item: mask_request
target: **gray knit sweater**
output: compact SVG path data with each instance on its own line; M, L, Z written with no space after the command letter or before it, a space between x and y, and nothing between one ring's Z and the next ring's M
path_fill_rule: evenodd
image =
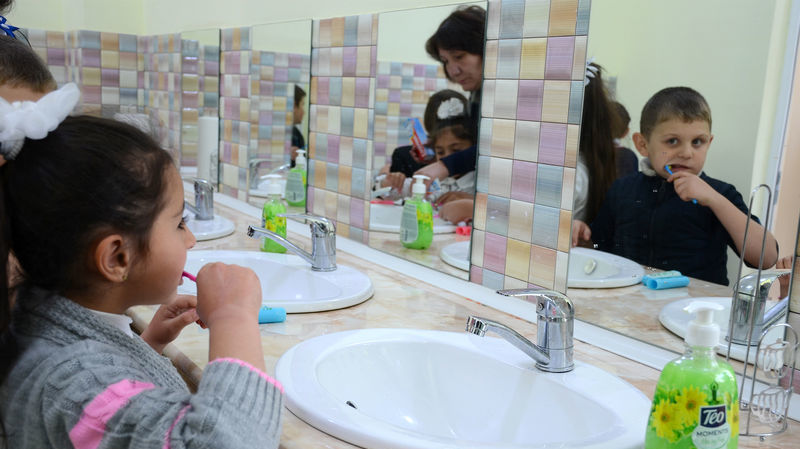
M13 316L12 327L22 352L0 389L0 408L9 448L277 448L279 439L282 393L277 382L243 362L231 359L212 361L206 368L196 394L191 394L170 361L156 353L138 336L130 337L94 316L90 311L63 297L37 289L20 290Z

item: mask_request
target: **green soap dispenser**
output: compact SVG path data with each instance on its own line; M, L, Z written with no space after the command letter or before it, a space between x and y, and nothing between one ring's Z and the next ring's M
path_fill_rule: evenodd
M268 198L263 207L262 216L262 227L274 232L279 235L285 238L287 233L286 222L286 218L278 215L286 213L286 207L281 199L282 189L280 183L281 175L266 175L268 181L267 190ZM286 253L286 248L274 241L265 237L262 241L261 250L266 252L279 253Z
M720 341L720 328L713 320L714 311L724 310L719 304L695 300L683 310L698 314L690 324L685 339L687 346L686 352L679 358L668 363L662 371L656 389L646 430L645 449L688 448L708 449L724 448L733 449L737 447L739 428L739 408L737 383L733 367L716 355L716 348Z
M433 237L433 228L432 207L430 202L425 199L426 189L424 181L430 177L422 175L413 175L415 181L412 187L412 197L405 200L401 219L400 234L401 243L407 248L414 249L426 249L431 245Z
M295 167L290 170L287 179L285 196L287 203L291 206L299 206L304 207L306 203L307 171L307 162L305 156L305 150L297 150L297 155L295 159Z

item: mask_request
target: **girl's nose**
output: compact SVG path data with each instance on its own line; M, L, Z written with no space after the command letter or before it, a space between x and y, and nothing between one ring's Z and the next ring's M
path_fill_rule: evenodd
M192 232L187 227L186 232L186 239L187 249L190 249L194 247L197 241L196 238Z

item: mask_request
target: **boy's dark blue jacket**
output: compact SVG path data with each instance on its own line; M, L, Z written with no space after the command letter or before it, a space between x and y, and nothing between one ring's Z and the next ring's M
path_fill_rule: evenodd
M616 254L646 266L667 270L678 270L684 275L728 286L727 269L727 246L736 247L726 230L710 208L682 200L676 193L672 184L659 176L648 176L639 172L615 181L609 190L604 203L595 220L591 223L592 241L597 245L599 250ZM747 208L741 196L734 186L701 173L699 177L747 215Z

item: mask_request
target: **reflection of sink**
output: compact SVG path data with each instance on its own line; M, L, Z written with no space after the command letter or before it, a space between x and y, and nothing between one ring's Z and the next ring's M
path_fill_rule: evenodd
M469 271L470 263L470 240L465 240L467 241L456 242L443 247L440 252L441 259L446 263L457 268L465 271Z
M335 271L329 272L312 271L310 265L297 256L288 254L265 253L253 251L215 251L189 251L187 255L186 271L193 274L197 273L203 265L212 262L221 262L249 267L255 271L261 282L263 304L272 307L284 307L288 313L297 313L323 311L344 308L363 302L372 296L373 288L370 279L365 275L350 267L339 265ZM179 288L179 293L196 294L196 285L191 282L184 282Z
M370 219L369 230L374 231L399 233L403 207L398 205L376 204L370 204ZM451 233L455 232L456 226L436 216L433 220L433 228L434 234Z
M613 254L586 248L575 247L570 250L567 283L567 287L578 288L611 288L628 286L640 283L645 270L638 264L630 260Z
M264 197L264 198L268 197L267 187L269 183L269 181L265 179L259 183L257 188L248 190L249 195L259 197ZM281 197L285 197L286 178L282 178L279 183L281 186Z
M285 353L278 362L276 373L286 392L287 406L293 413L313 426L340 439L365 448L550 448L632 448L642 446L650 402L643 394L625 382L592 365L576 362L574 371L560 374L544 373L535 369L533 360L502 339L482 338L462 333L402 329L368 329L327 334L300 343Z
M197 240L200 241L209 240L224 237L234 232L235 226L232 221L216 214L212 220L197 220L192 213L186 211L189 217L186 224Z
M720 326L720 343L717 349L718 354L727 354L727 342L726 338L729 325L731 297L695 297L675 301L662 308L659 314L659 320L668 330L683 338L686 334L689 322L693 319L693 315L683 310L686 306L695 301L703 301L716 303L722 305L725 309L714 312L714 321ZM734 344L731 347L731 358L741 361L745 360L747 346ZM771 330L765 338L764 342L772 342L783 336L783 328ZM751 363L755 360L756 347L751 345L749 359ZM768 303L768 309L773 304Z

